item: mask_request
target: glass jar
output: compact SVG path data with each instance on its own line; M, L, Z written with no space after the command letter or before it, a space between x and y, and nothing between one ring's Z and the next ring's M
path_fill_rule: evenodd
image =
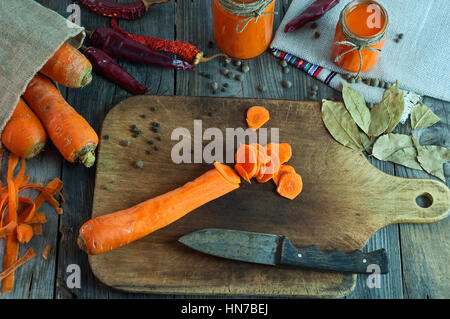
M273 27L275 0L271 2L258 18L244 15L238 15L230 12L219 4L218 0L212 0L213 10L213 16L214 38L216 43L220 50L232 57L242 59L247 59L255 57L263 53L269 46L271 42L273 33ZM227 0L239 3L247 3L252 4L259 0ZM246 18L251 19L249 22Z
M388 23L388 15L385 9L378 3L372 0L354 0L346 5L341 12L336 28L332 49L332 55L336 64L345 70L353 73L357 73L363 72L373 67L377 62L379 58L386 39Z

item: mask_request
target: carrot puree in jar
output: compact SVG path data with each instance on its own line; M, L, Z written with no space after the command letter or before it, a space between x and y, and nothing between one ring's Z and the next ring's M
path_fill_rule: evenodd
M273 31L273 23L274 15L269 12L274 12L275 0L270 3L263 13L258 17L257 22L253 17L246 25L246 21L242 22L247 16L237 15L228 11L219 4L217 0L212 0L213 8L213 14L214 38L217 45L221 51L235 58L243 59L247 59L255 57L263 53L269 46L272 39ZM238 3L254 3L258 0L228 0ZM237 27L243 31L238 33Z
M357 44L363 44L363 45L381 50L386 40L385 35L388 23L388 17L386 11L381 5L374 1L368 0L354 0L347 5L343 10L336 28L335 36L333 41L332 54L334 60L348 50L352 49L352 46L340 44L336 44L336 42L347 41ZM359 71L361 60L357 49L341 56L339 60L334 62L342 68L350 72L355 73ZM368 49L362 49L361 54L362 62L361 73L373 67L377 62L380 56L381 52L375 52Z

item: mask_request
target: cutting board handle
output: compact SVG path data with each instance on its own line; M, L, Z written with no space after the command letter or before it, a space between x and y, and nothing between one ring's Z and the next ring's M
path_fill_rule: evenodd
M401 223L429 223L441 221L449 215L450 211L450 189L443 183L435 180L427 179L415 179L395 178L393 194L387 197L392 200L393 204L392 210L386 214L386 224ZM405 205L406 201L410 205Z

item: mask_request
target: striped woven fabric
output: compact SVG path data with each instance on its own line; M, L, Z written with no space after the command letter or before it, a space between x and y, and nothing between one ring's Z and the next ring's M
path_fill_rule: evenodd
M286 62L303 71L309 75L323 82L328 85L331 81L338 73L336 72L330 71L318 65L312 64L307 61L293 55L277 49L271 48L273 55L276 57L286 61Z

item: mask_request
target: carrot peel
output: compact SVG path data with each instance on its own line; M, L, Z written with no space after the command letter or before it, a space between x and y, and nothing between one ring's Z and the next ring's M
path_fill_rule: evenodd
M17 260L8 267L3 269L5 270L4 271L0 273L0 280L4 280L14 273L15 270L35 257L35 253L32 247L31 249L31 246L21 258Z
M17 227L16 231L17 233L17 239L19 243L27 243L32 239L33 235L33 229L30 225L26 224L19 224Z

